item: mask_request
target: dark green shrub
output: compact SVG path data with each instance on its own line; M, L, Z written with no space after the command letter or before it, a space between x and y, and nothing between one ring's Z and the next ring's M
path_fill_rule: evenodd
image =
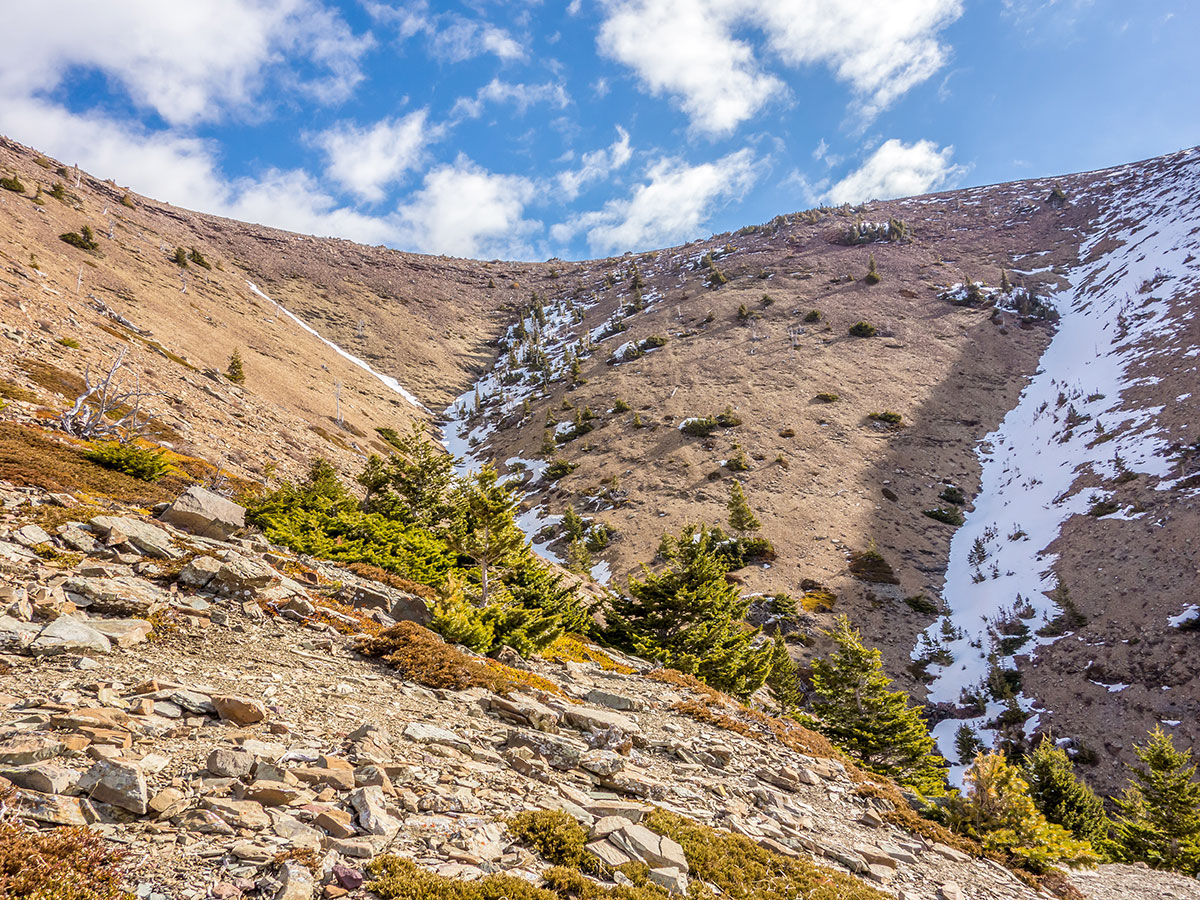
M832 403L836 402L840 399L838 394L830 392L823 392L815 395L814 400L824 403Z
M873 548L852 553L849 562L849 569L852 575L860 580L874 583L899 584L899 580L896 576L891 566L881 554Z
M631 406L627 402L620 398L617 398L613 407L613 412L618 413L622 413L631 410Z
M83 225L79 233L71 232L60 234L60 240L71 245L84 250L91 251L98 248L98 244L95 239L92 231L89 226Z
M588 833L571 814L558 810L538 810L519 813L508 820L507 825L510 832L518 841L532 848L549 863L587 871L593 874L600 874L601 866L599 859L585 851Z
M546 477L551 480L557 480L573 472L578 466L578 464L564 459L555 459L548 464L545 470Z
M154 482L169 472L170 466L163 451L156 448L145 448L132 443L122 443L113 441L99 444L83 453L86 458L107 468L115 470L147 482Z
M0 178L0 188L17 193L24 193L25 187L16 174L10 177Z
M186 268L188 265L188 256L186 251L181 247L177 247L174 253L173 260L175 264L182 268Z
M57 343L70 349L79 349L81 345L78 340L63 337L56 340Z
M715 420L718 426L722 428L733 428L741 425L744 420L733 411L731 406L727 405L724 411L716 416Z
M958 506L963 506L966 502L965 496L960 488L956 486L950 485L942 490L938 496L943 501Z
M121 198L119 202L124 206L131 209L135 208L135 205L132 199L128 193L125 193Z
M937 508L927 509L922 511L923 515L940 522L954 526L959 526L963 524L964 520L962 513L957 509L953 507L935 507Z
M651 335L640 343L640 348L644 351L660 348L665 345L668 341L666 337L659 335Z
M206 260L199 250L193 247L187 255L187 259L198 266L207 270L211 270L212 268L211 264Z
M716 420L710 417L693 417L686 420L679 426L679 430L685 434L700 437L707 437L717 430L719 426Z
M939 612L939 607L937 603L923 594L918 594L904 598L904 602L915 612L923 614L932 615Z
M816 309L812 309L805 315L803 320L805 323L814 324L820 322L822 318L822 315L820 311Z
M1066 751L1045 737L1026 761L1023 772L1035 804L1049 822L1063 826L1077 838L1091 843L1099 849L1107 838L1109 824L1103 801L1076 775L1071 761Z
M66 198L66 194L65 189L62 183L56 182L51 188L49 192L50 196L57 200L65 202Z
M849 334L854 337L867 338L875 336L877 332L876 328L872 325L864 321L859 321L850 327Z
M902 415L893 411L877 411L868 414L868 418L892 426L899 426L902 422Z

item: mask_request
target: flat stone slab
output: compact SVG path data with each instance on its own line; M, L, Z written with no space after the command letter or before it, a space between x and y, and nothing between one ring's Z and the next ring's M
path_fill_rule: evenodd
M28 649L30 653L36 656L48 656L72 653L109 653L112 649L109 639L86 622L69 615L62 615L44 628L31 643Z

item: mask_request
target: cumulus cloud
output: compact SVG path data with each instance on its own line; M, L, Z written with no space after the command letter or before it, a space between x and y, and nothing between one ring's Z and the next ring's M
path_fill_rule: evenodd
M303 86L309 95L329 100L344 99L363 78L357 62L372 42L368 36L355 36L343 19L314 0L211 0L202 4L157 3L152 0L133 0L114 4L65 3L48 26L45 6L26 3L12 5L4 14L8 33L31 35L31 40L8 40L0 67L0 90L7 99L48 93L59 87L70 72L96 70L123 89L137 106L152 109L168 123L185 124L217 118L229 107L246 107L258 94L268 73L283 69L284 81ZM285 54L291 61L310 61L324 73L315 80L304 81L281 64Z
M629 133L623 128L617 125L618 139L608 147L582 154L579 168L562 172L556 176L556 181L565 199L569 201L577 197L585 185L605 178L628 163L632 156Z
M492 54L505 61L521 58L525 55L525 48L505 29L480 19L471 19L456 13L432 13L426 0L396 6L380 2L364 3L368 12L375 21L394 27L400 40L407 40L417 35L424 35L429 53L447 62L460 62L483 55Z
M742 196L755 180L755 157L750 149L743 149L714 161L692 166L679 159L663 158L653 163L646 172L645 181L635 187L630 197L610 201L600 210L585 213L552 227L551 238L565 244L582 231L593 252L616 252L648 246L661 246L695 237L717 203Z
M531 106L543 103L559 109L565 108L570 103L570 98L562 84L551 82L540 84L514 84L494 78L488 84L479 89L473 98L464 97L457 100L451 111L451 117L464 116L468 118L477 118L482 115L484 106L489 103L512 103L520 115L524 115Z
M965 168L952 163L953 145L939 149L933 141L923 140L907 145L897 139L889 139L877 148L861 167L835 183L826 195L833 204L862 202L873 199L888 199L922 194L945 187L952 187L965 172Z
M324 151L328 160L326 175L361 199L375 203L384 198L387 188L421 163L428 143L440 137L445 129L429 123L427 110L419 110L401 118L386 118L366 127L360 127L351 123L341 123L315 137L313 142Z
M397 211L398 239L402 244L422 251L465 257L495 257L528 258L531 252L528 240L543 227L540 222L524 218L525 208L535 196L535 184L524 177L490 173L460 155L454 164L436 167L425 176L423 186Z
M601 52L632 68L651 95L672 95L697 129L715 135L727 133L747 119L783 88L781 80L761 70L750 44L734 37L735 12L745 0L609 0L597 40Z
M726 134L758 112L768 101L785 90L784 82L769 67L773 62L792 68L822 64L854 91L860 117L869 120L905 92L930 77L946 60L947 52L938 39L938 33L962 14L962 0L891 0L851 3L840 0L605 0L605 16L597 41L602 52L632 69L650 94L671 96L699 131L712 135ZM756 46L745 37L747 31L757 31L763 40Z

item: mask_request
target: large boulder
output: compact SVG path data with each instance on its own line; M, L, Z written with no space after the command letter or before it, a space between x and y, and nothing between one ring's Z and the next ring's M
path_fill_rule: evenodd
M228 539L232 534L245 525L245 508L215 493L198 486L192 486L175 500L159 517L162 521L181 529L205 537L220 540Z
M111 653L111 643L107 637L92 627L88 623L69 615L62 615L46 626L29 645L28 652L36 656L48 656L64 654Z
M121 543L128 543L147 556L163 559L177 559L183 556L183 552L175 547L168 532L152 524L129 517L101 516L93 517L89 523L96 532L104 537L109 546Z

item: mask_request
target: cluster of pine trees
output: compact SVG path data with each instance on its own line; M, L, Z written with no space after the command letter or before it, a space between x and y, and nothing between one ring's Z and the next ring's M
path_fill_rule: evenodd
M1076 774L1066 751L1045 739L1021 759L978 747L961 793L947 786L947 762L938 754L920 708L890 682L877 649L867 647L844 615L826 634L833 648L802 677L780 634L770 639L745 622L750 602L728 575L771 547L765 539L751 536L760 526L738 482L732 482L728 506L733 537L716 526L690 525L677 536L664 535L657 555L663 565L630 578L626 593L612 592L604 606L603 627L552 569L536 559L516 523L518 497L490 465L464 478L454 474L453 459L426 440L416 424L407 435L384 434L396 452L385 458L372 455L357 478L365 496L352 496L327 463L318 461L303 484L285 483L251 506L249 518L272 540L315 556L368 563L436 589L432 625L448 639L483 653L507 645L526 655L542 650L566 631L588 634L663 665L689 673L737 697L746 698L766 684L785 713L824 734L864 768L892 779L921 798L936 798L924 811L1019 865L1036 872L1057 864L1087 864L1102 859L1137 861L1194 875L1200 873L1200 788L1190 751L1179 751L1160 728L1136 749L1138 760L1125 793L1112 799L1111 810ZM781 609L791 603L785 594L770 600Z

